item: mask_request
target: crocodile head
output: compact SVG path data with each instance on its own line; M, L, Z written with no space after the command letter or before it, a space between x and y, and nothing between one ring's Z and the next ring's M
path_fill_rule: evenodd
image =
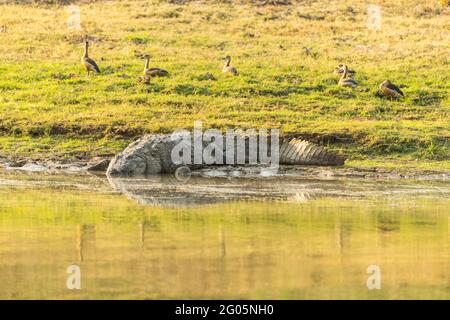
M120 154L113 159L110 164L106 173L110 176L130 176L145 175L146 173L147 164L145 160L140 156L135 154L131 154L125 155Z
M113 159L110 164L107 171L107 175L112 176L135 176L159 173L161 172L161 165L158 153L154 151L154 146L151 141L144 138L131 144L122 152Z

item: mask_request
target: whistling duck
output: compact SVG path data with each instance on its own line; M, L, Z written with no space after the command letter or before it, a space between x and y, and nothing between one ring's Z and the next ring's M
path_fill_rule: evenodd
M340 86L349 87L355 87L358 83L354 80L350 78L347 78L348 70L347 66L345 65L343 65L343 69L344 71L338 83Z
M81 63L83 64L87 71L88 75L90 75L90 72L93 71L99 73L100 73L100 70L98 66L94 60L90 58L89 59L88 53L89 43L87 38L86 37L85 44L85 49L84 54L81 59Z
M392 98L396 98L402 96L404 96L404 94L400 89L399 87L392 83L388 80L384 80L380 85L380 90L384 95L390 97L392 100Z
M224 60L226 61L225 65L222 70L225 73L234 74L232 75L237 75L238 73L236 68L231 66L230 67L231 58L230 56L226 56Z
M151 56L147 54L148 55L144 55L144 59L146 60L144 70L144 82L149 84L150 78L155 77L165 77L169 75L169 72L163 69L156 67L149 68L149 64Z
M334 74L342 75L344 73L343 64L339 64L334 70ZM355 74L357 72L352 69L348 69L347 71L347 75L350 77L353 77Z

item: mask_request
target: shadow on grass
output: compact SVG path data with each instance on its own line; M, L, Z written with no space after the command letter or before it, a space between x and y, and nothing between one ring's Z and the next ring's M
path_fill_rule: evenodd
M316 86L305 87L295 86L291 86L279 88L262 89L260 88L242 88L237 92L241 96L251 96L255 95L259 96L280 97L286 97L292 94L307 94L311 92L323 92L326 87L322 85L314 85Z
M193 85L187 84L179 84L181 85L176 85L171 91L175 92L174 93L186 96L191 95L200 95L209 96L213 95L213 94L209 88L203 87L198 87Z
M341 88L330 89L326 91L325 95L343 99L347 99L356 98L356 94L350 89L341 87Z
M436 104L440 103L440 101L444 98L435 92L431 92L422 90L418 90L415 94L413 99L412 100L413 104L419 106L424 106Z

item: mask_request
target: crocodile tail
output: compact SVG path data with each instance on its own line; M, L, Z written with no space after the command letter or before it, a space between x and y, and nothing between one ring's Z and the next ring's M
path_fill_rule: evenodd
M325 148L311 142L304 140L295 138L281 144L280 151L280 163L283 164L310 165L317 165L330 166L343 165L346 159L346 156L325 149Z

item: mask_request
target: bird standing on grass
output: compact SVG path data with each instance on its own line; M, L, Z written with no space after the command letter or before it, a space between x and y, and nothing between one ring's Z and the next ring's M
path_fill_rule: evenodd
M168 71L165 70L157 67L154 67L150 68L149 65L150 60L151 56L147 54L148 55L144 55L144 57L145 61L143 82L147 84L150 83L150 79L153 77L165 77L169 75Z
M357 86L358 83L354 80L350 78L347 78L348 71L348 67L345 65L343 65L343 72L341 77L338 83L340 86L349 87L353 87Z
M404 94L400 89L399 87L394 84L389 81L391 80L384 80L380 85L380 91L386 96L390 97L391 99L396 98L402 96L404 96Z
M85 45L85 49L84 54L81 59L81 63L83 64L87 71L89 77L91 71L95 72L100 73L100 70L97 64L96 63L93 59L89 58L88 54L89 42L87 37L86 36Z
M226 56L224 59L226 62L222 70L224 73L228 73L236 76L237 75L238 75L237 69L234 67L230 66L231 58L230 56Z
M334 70L334 74L342 75L344 72L344 68L343 70L344 65L343 64L339 64ZM352 69L348 69L347 71L347 75L352 78L355 74L357 72Z

